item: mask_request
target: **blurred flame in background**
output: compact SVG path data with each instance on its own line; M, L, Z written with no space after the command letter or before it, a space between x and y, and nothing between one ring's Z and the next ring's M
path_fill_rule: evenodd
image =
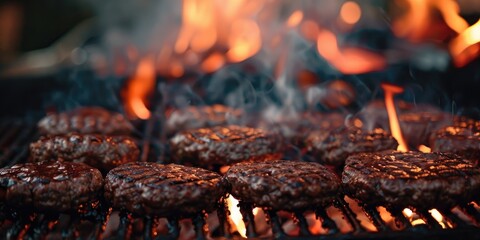
M322 21L313 8L315 3L308 4L304 2L297 4L290 2L259 0L182 0L181 21L177 36L173 35L172 42L162 42L158 52L143 53L149 57L141 58L142 54L138 50L134 59L140 59L135 73L127 87L125 95L127 99L127 111L137 118L149 118L149 112L146 106L147 97L154 85L155 74L173 78L180 78L190 72L214 73L227 65L241 62L256 56L271 65L276 65L273 76L278 78L292 62L295 53L290 53L293 36L304 39L310 44L314 44L319 55L342 74L361 74L385 69L389 61L387 53L381 53L359 46L353 46L348 43L344 34L357 26L361 26L363 16L368 17L369 10L364 9L366 5L358 1L345 1L336 3L338 13L333 13L330 20L337 20L333 26L325 26L328 21ZM480 21L471 26L460 16L458 3L453 0L396 0L395 3L407 10L400 17L392 19L392 30L398 36L414 42L432 41L447 44L455 66L462 67L480 54ZM176 32L166 28L166 32ZM125 67L119 67L121 73ZM264 59L266 55L270 59Z
M125 108L128 114L136 116L141 119L148 119L150 116L150 112L146 105L147 101L147 97L151 94L154 88L155 82L155 75L156 75L154 62L154 58L151 56L147 56L142 59L139 63L133 76L128 82L126 88L124 92L124 99L126 99L126 104Z

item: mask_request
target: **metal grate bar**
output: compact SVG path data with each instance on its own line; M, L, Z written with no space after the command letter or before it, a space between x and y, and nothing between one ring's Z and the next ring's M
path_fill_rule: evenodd
M144 220L144 239L147 240L153 239L152 238L153 225L154 219L150 217L146 217Z
M412 227L411 223L403 214L401 209L387 209L391 214L394 219L397 226L398 227L408 228Z
M180 234L180 228L179 224L178 219L173 218L169 218L168 221L168 235L167 239L178 239L178 238Z
M269 220L271 225L274 238L279 239L287 236L283 229L276 211L272 210L263 210L268 213Z
M339 232L339 230L335 222L329 217L324 208L318 208L315 212L316 216L321 219L322 225L322 227L328 229L328 233L330 234L334 234Z
M217 215L219 222L219 229L218 229L220 236L223 236L228 239L232 237L230 233L231 233L231 227L229 222L228 219L227 213L228 209L224 199L223 198L217 210Z
M302 212L295 212L295 218L298 220L298 224L300 229L300 234L303 236L310 236L311 234L309 230L309 227L307 222Z
M468 226L464 221L459 218L456 214L451 211L447 210L439 210L439 211L443 216L447 218L447 221L453 225L453 227L460 228L462 228Z
M377 229L377 230L381 231L385 231L389 230L388 226L386 226L380 215L380 214L376 209L375 207L363 206L365 207L362 207L367 216L373 223Z
M354 232L359 232L363 230L364 230L360 223L356 217L356 215L350 208L347 202L342 198L337 198L335 202L334 203L335 206L340 209L352 227Z
M199 213L201 214L196 215L193 220L194 225L196 234L196 239L199 240L204 240L205 238L205 218L204 220L205 215L203 213Z
M434 229L442 229L442 227L432 216L427 210L420 210L415 212L417 212L417 213L428 225L429 226Z
M473 205L473 204L470 203L460 208L463 212L465 212L468 216L472 218L472 219L475 223L475 224L479 225L480 223L480 214L475 208Z
M253 237L257 237L257 235L254 217L253 212L253 207L251 204L240 201L239 204L240 209L247 232L246 231L247 236L251 238Z

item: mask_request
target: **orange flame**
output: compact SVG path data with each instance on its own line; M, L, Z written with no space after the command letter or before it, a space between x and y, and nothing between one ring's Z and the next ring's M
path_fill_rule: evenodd
M296 10L291 14L286 23L287 26L290 27L295 27L299 25L303 18L303 12L299 10Z
M407 208L406 208L402 211L404 216L410 221L413 226L421 224L425 224L425 221L418 216L419 215L414 214L414 213L411 209Z
M431 148L428 147L424 145L419 145L418 148L419 151L425 153L429 153L431 152Z
M228 59L232 62L240 62L256 54L260 50L262 42L261 38L260 29L255 21L247 19L240 19L235 21L232 25L232 31L229 38L229 44L228 44L230 48L227 54Z
M246 229L244 221L243 223L243 218L241 213L239 207L238 208L239 201L236 199L231 195L227 198L227 203L228 209L230 213L230 220L232 221L238 232L242 237L246 238Z
M141 119L148 119L150 116L150 112L146 105L148 94L149 96L154 88L155 80L155 73L154 58L150 56L142 58L137 67L133 77L128 81L126 88L124 92L124 96L126 104L126 110L129 115L135 116Z
M386 63L384 57L369 51L358 48L345 48L341 50L339 49L336 36L331 32L327 30L323 30L319 32L317 39L317 49L320 54L324 58L341 72L345 74L358 74L382 69Z
M350 1L346 1L342 6L340 10L340 19L344 22L350 25L356 24L360 19L361 17L361 9L357 2Z
M478 22L471 26L461 33L454 39L450 42L450 51L454 59L455 65L459 67L464 66L474 58L480 54L480 45L477 43L480 43L480 19Z
M385 93L385 104L387 111L389 119L390 127L392 135L397 141L399 144L397 150L404 152L408 151L408 146L403 136L400 126L398 118L395 107L394 98L394 94L398 94L403 92L403 88L390 84L382 83L381 86Z

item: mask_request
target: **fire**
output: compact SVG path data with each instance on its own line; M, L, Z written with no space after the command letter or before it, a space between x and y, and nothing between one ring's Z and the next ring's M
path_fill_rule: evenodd
M428 211L432 216L444 229L447 228L447 225L451 225L446 222L442 214L436 209L432 209Z
M418 225L421 224L425 224L425 221L422 219L410 209L409 208L405 208L402 212L405 217L411 222L412 226Z
M395 107L394 98L394 94L398 94L403 92L403 88L390 84L382 83L381 86L385 93L385 104L387 111L389 119L390 127L392 135L397 141L399 144L397 150L404 152L408 151L408 146L403 136L400 126L398 118Z
M154 88L155 82L155 71L154 58L150 56L145 57L139 62L133 77L129 80L127 84L126 89L123 93L125 99L126 105L125 107L128 114L142 119L148 119L150 116L150 111L146 106L147 98L151 93Z
M352 25L356 23L360 20L361 16L361 9L359 5L355 2L351 1L346 1L342 6L340 10L340 19L344 22L350 25Z
M286 24L287 24L288 27L297 27L295 26L299 25L303 18L303 12L299 10L297 10L293 12L288 19Z
M237 199L235 199L231 194L227 199L227 203L228 209L230 213L230 220L232 221L238 232L242 237L246 238L246 229L245 224L244 224L242 215L238 206L239 202Z
M232 26L232 31L229 38L228 44L230 49L227 53L228 59L232 62L240 62L254 55L260 50L262 42L261 38L260 29L255 21L247 19L241 19L235 21Z
M468 62L480 54L480 45L478 44L480 41L480 19L479 21L461 33L454 39L450 42L450 51L454 59L455 65L459 67L466 65Z
M418 150L424 153L429 153L431 152L431 148L428 147L424 145L419 145L418 148Z
M348 47L340 49L335 34L328 30L325 29L320 31L317 37L317 49L320 55L341 72L345 74L358 74L383 69L386 63L384 57L378 54L358 48Z

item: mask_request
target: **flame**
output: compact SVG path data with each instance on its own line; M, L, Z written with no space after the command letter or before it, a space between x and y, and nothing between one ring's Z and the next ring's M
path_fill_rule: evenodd
M361 16L361 9L358 3L351 1L347 1L341 6L340 13L340 19L344 22L350 25L354 25L355 24L360 20Z
M431 148L428 147L424 145L419 145L418 148L419 151L425 153L429 153L431 152Z
M299 25L303 18L303 12L299 10L296 10L291 14L286 23L287 26L290 27L295 27Z
M139 62L133 77L128 81L126 88L124 92L124 97L126 101L126 110L129 115L135 116L141 119L148 119L150 116L150 112L146 105L148 94L149 96L154 88L155 80L155 71L154 58L151 56L146 56Z
M231 194L227 199L227 203L228 209L230 213L230 220L232 221L238 232L242 237L246 238L246 229L245 224L244 224L242 215L238 206L239 202L237 199L235 199Z
M400 126L398 118L395 107L394 99L394 95L403 92L403 88L390 84L382 83L381 86L385 93L385 104L387 111L389 119L390 127L392 135L397 141L399 144L397 150L404 152L408 151L408 146L403 136Z
M435 24L436 12L440 13L444 21L448 27L457 33L464 31L468 27L468 23L459 15L460 10L457 2L453 0L405 0L405 2L408 6L408 12L401 18L393 23L393 29L397 36L406 37L413 41L418 41L424 39L429 34L431 34L432 25Z
M212 53L211 55L204 60L201 66L202 70L203 70L208 73L216 71L222 67L225 63L225 59L223 55L219 53Z
M384 57L380 55L363 49L350 47L339 49L336 36L331 31L325 30L321 30L317 37L317 49L320 55L341 72L345 74L357 74L379 70L383 68L386 63Z
M415 214L414 213L411 209L407 208L405 208L402 212L407 219L411 222L412 226L418 225L421 224L425 224L425 221L423 219L419 218L419 216Z
M432 209L430 210L429 211L429 212L432 216L444 229L447 228L447 224L442 214L436 209Z
M230 48L227 54L228 59L232 62L240 62L256 54L260 50L262 42L260 33L260 29L255 21L248 19L239 19L234 22L232 26L232 31L229 38L229 44L228 44Z
M478 22L471 26L461 33L454 39L450 42L450 51L454 59L455 66L461 67L465 65L469 62L474 58L480 54L480 47L478 43L480 42L480 19Z

